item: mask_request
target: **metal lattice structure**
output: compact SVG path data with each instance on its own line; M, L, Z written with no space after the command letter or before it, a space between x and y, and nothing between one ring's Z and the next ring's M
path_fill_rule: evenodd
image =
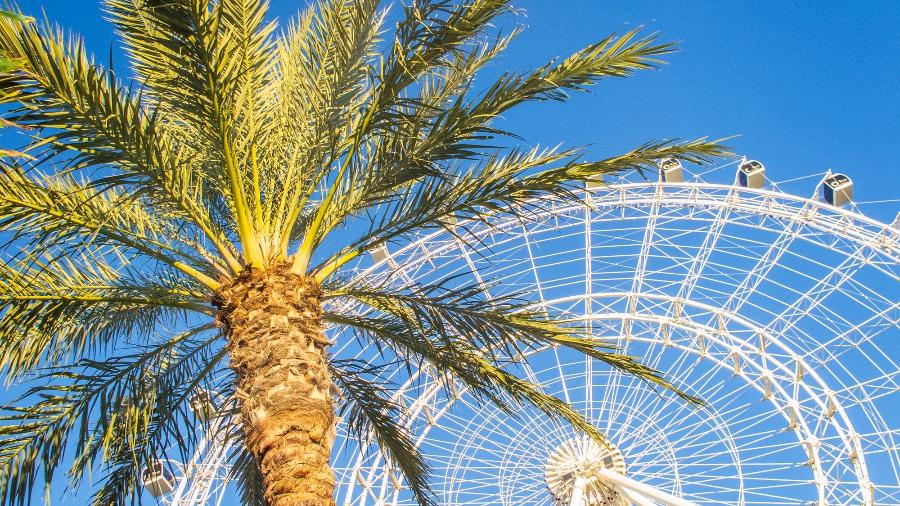
M355 274L388 283L426 282L457 275L458 283L481 282L486 298L521 292L552 315L587 323L593 333L657 368L686 391L709 402L703 411L577 354L556 348L531 349L507 367L575 406L609 437L609 449L595 449L569 427L525 406L514 416L478 402L462 386L443 391L431 369L383 378L399 386L395 400L404 406L404 420L432 467L434 490L439 504L549 505L554 504L710 504L751 505L900 504L900 282L900 228L865 217L852 205L838 208L822 196L832 174L805 183L809 198L793 195L762 179L761 164L725 185L684 176L679 164L658 183L630 178L588 187L585 205L546 203L533 221L499 219L490 224L460 223L476 240L464 241L444 231L424 235L401 247L377 250ZM338 505L414 505L398 471L391 468L373 445L361 448L340 429L335 451ZM333 351L336 357L384 362L385 358L330 329L342 347ZM703 178L731 178L742 161L736 161ZM851 187L835 187L828 199L849 198Z
M425 236L399 249L373 254L376 265L358 274L395 282L426 281L456 275L483 283L486 297L523 292L554 316L588 322L594 335L612 342L660 370L684 389L709 401L709 409L696 410L643 384L575 354L551 348L532 350L508 367L574 405L603 430L624 460L624 474L602 464L579 492L580 504L865 504L900 504L900 415L898 385L900 349L900 229L863 216L854 206L836 207L823 198L823 186L833 175L806 182L811 198L792 195L762 181L758 165L732 184L711 183L670 171L663 182L621 179L589 189L589 206L548 203L535 221L498 220L489 225L461 224L478 239L463 242L445 231ZM573 504L571 490L554 493L548 466L557 451L581 436L526 406L514 417L474 400L462 386L449 394L442 393L431 370L424 369L413 376L385 378L403 385L396 398L406 406L407 422L433 467L435 491L440 504ZM362 451L345 439L334 452L339 460L339 505L414 504L400 477L372 447ZM371 351L348 347L338 352L369 359ZM730 180L741 161L719 169ZM619 495L596 492L605 486Z
M145 469L142 474L144 488L161 503L167 506L177 506L222 505L225 498L231 469L228 460L230 448L229 428L240 422L235 406L206 390L201 390L190 399L192 408L204 425L190 460L184 463L168 458L160 462L152 469Z
M180 472L181 478L178 482L178 486L170 497L166 497L166 504L170 506L182 506L213 505L218 506L223 504L230 468L227 462L228 447L226 440L227 431L224 427L229 424L239 423L239 417L235 415L226 415L215 418L208 428L206 436L199 443L191 462L181 467Z

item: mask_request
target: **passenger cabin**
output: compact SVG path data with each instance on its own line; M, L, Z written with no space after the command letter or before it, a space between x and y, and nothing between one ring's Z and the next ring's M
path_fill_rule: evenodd
M141 474L141 478L143 486L152 495L157 498L170 493L174 490L176 478L174 473L165 465L161 462L157 462L143 469Z
M660 174L660 181L667 183L679 183L684 181L682 164L677 158L668 157L659 162Z
M603 175L596 175L585 180L586 189L591 190L598 189L607 186L603 177Z
M765 167L759 161L753 160L746 160L741 163L738 172L738 182L741 187L757 189L763 188L765 184Z
M843 174L834 174L824 180L822 189L823 195L823 199L829 204L840 207L848 203L852 200L852 193L853 185L851 179L847 176Z
M191 396L189 400L190 405L194 413L201 421L206 422L210 420L216 413L219 407L213 394L207 390L200 390Z
M383 262L388 259L390 255L386 245L383 243L378 245L370 251L370 253L375 264Z

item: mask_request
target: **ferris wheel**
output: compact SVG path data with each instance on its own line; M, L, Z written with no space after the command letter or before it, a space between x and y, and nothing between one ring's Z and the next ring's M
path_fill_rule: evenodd
M586 206L546 202L536 219L461 224L475 239L463 242L456 234L438 231L397 249L382 248L358 274L400 283L420 282L453 276L482 283L486 298L527 293L534 306L558 317L587 323L593 334L658 369L688 393L705 398L709 407L700 410L574 353L551 347L529 351L507 367L576 407L606 435L608 445L599 445L529 406L512 415L475 399L463 386L445 392L431 369L385 379L401 385L395 400L405 406L405 421L431 465L434 490L440 505L647 505L900 504L900 227L865 217L852 202L853 183L846 175L829 173L792 183L807 196L789 194L788 184L772 184L760 162L740 159L696 177L674 159L661 162L658 181L624 177L587 187ZM336 500L339 505L415 505L401 478L374 449L343 438L335 447L339 485ZM335 354L370 360L376 351L346 346Z
M477 401L462 385L444 389L434 370L398 371L383 379L399 386L394 400L404 407L404 421L432 468L432 484L439 504L576 505L889 505L900 501L900 223L885 224L863 215L852 201L853 182L845 175L828 173L777 185L760 162L738 159L697 176L673 159L661 162L658 182L629 176L587 186L584 205L547 202L532 220L499 219L487 224L459 223L476 241L445 231L423 235L401 247L378 249L356 269L356 276L400 284L449 278L482 284L486 298L522 293L553 316L585 323L596 338L607 340L661 372L682 389L705 400L709 406L700 410L580 355L551 347L529 350L507 367L574 406L604 433L608 444L601 445L527 406L513 415ZM373 444L359 444L340 426L333 454L337 481L337 505L414 505L400 473L391 467ZM330 331L342 347L333 350L334 357L377 362L380 351L362 347L335 328ZM219 489L221 477L189 473L171 488L186 491ZM196 458L221 471L227 453L211 446Z

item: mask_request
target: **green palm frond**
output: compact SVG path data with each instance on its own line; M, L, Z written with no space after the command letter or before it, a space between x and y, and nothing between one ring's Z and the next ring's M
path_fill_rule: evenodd
M390 463L388 473L394 473L393 468L398 469L403 475L416 500L423 505L436 505L430 486L427 481L429 466L417 448L410 433L400 422L402 407L390 398L390 390L385 387L383 378L378 377L382 371L379 367L354 360L339 360L331 362L331 373L343 396L341 410L341 414L347 418L348 431L361 442L367 442L374 439Z
M512 135L489 126L506 111L527 101L564 100L568 97L565 90L588 91L588 86L606 77L626 77L635 71L650 68L659 61L656 57L672 51L672 44L654 44L656 37L634 40L638 32L632 31L617 39L611 37L574 54L559 63L552 62L529 74L505 73L484 91L480 93L469 88L461 90L460 97L446 107L432 110L434 117L428 128L428 137L418 148L421 158L435 160L473 158L483 154L483 150L496 147L483 142L492 140L496 135ZM498 55L496 49L482 49L488 55Z
M18 123L31 129L53 131L49 135L40 139L30 150L45 147L44 156L66 152L76 155L69 162L73 166L110 163L141 167L151 170L167 165L156 157L167 156L156 152L155 126L135 98L125 95L125 90L118 86L111 73L98 70L89 59L81 42L76 39L73 44L66 43L66 34L49 26L23 25L0 20L0 52L21 62L21 68L3 79L0 97L3 103L18 106L11 116Z
M29 493L40 475L45 476L45 487L49 487L55 469L70 460L69 477L76 486L98 461L111 469L108 481L97 493L117 500L99 504L121 504L124 498L134 494L139 483L138 472L148 463L162 455L163 450L179 452L183 458L191 446L194 435L181 430L181 425L195 422L185 402L190 392L209 376L197 372L210 369L222 357L213 346L217 334L208 335L211 327L205 326L180 334L156 347L102 361L86 360L77 362L75 367L53 369L35 380L35 384L12 405L4 406L0 418L0 489L5 503L19 504L28 502Z
M513 296L485 299L482 285L449 289L437 283L423 287L398 287L345 286L327 291L329 297L356 300L364 306L337 304L350 310L326 312L325 320L347 330L380 350L382 356L393 357L410 369L427 370L441 382L451 396L453 382L459 381L477 398L490 401L506 412L514 414L521 405L530 404L548 416L564 420L602 444L608 444L602 434L576 410L561 400L540 391L538 387L495 364L513 364L520 360L525 349L536 349L546 346L570 348L661 388L675 393L690 403L702 404L701 400L680 390L654 370L631 357L616 352L612 344L591 338L583 328L550 319L545 313L529 311L527 301ZM407 452L410 464L395 462L409 483L418 483L427 470L415 465L417 453L403 445L404 437L398 434L392 438L398 449L388 447L392 457L400 450ZM335 378L345 394L358 383L361 396L367 391L379 392L377 387L356 377L342 378L346 371L335 371ZM373 398L373 414L390 412L393 408ZM370 374L378 373L376 369L365 369ZM388 443L377 439L383 449ZM426 499L418 498L422 504L428 503Z
M580 193L572 182L596 179L601 175L630 170L642 171L662 158L673 157L694 163L702 163L728 153L718 142L699 139L693 141L648 143L622 155L595 162L584 162L572 157L578 152L534 149L527 152L513 151L505 156L491 156L480 166L475 166L458 174L426 178L419 183L393 193L382 202L378 202L380 195L374 195L372 205L383 204L375 215L367 232L318 265L314 270L318 279L325 280L342 266L367 250L421 228L442 227L453 219L467 219L485 222L490 218L503 214L522 215L541 204L541 197L551 196L564 200L580 202Z
M359 195L392 195L403 191L407 184L428 174L427 170L444 160L484 160L494 156L487 151L497 149L495 137L514 135L494 128L490 125L506 111L527 101L538 100L563 100L567 98L566 90L586 91L588 86L605 77L626 77L635 71L650 68L659 63L657 57L672 52L672 44L655 44L656 36L636 40L637 31L632 31L619 38L610 37L581 51L558 63L552 62L529 74L504 74L478 97L473 98L465 80L456 86L458 95L452 98L444 91L446 106L437 108L426 101L418 105L413 101L393 111L388 139L412 140L404 145L392 146L398 142L387 141L387 152L366 156L367 164L361 180L350 177L338 201L344 205L333 205L321 211L326 225L312 232L326 235L333 225L342 221L351 213L359 211L359 206L347 205L356 200L369 200ZM476 45L468 50L456 49L460 65L481 66L485 58L496 56L507 42L503 40L496 45ZM386 155L395 154L385 159L387 178L378 176L378 166L370 167L371 159ZM402 170L407 167L420 169L414 178L398 178L392 173L398 165ZM490 19L502 10L498 1L480 13ZM379 100L381 89L376 87L374 100ZM399 160L396 153L403 153Z
M257 461L241 442L234 445L233 455L229 458L232 463L229 479L234 482L241 499L241 506L266 506L264 494L264 479ZM234 437L241 437L240 432Z
M159 116L142 104L140 98L118 83L113 73L99 68L90 60L81 41L49 26L18 24L0 19L0 53L21 62L17 71L0 77L0 104L11 104L14 108L6 118L31 131L35 141L26 148L42 162L58 159L71 169L113 165L118 171L108 175L91 177L90 185L102 190L114 186L127 186L132 197L146 198L160 211L176 215L200 229L234 269L235 263L227 240L206 209L202 183L190 164L196 154L175 141L177 137L160 122Z
M508 0L475 0L467 3L416 1L405 9L405 19L398 24L391 50L374 79L376 83L364 112L352 125L347 152L341 154L342 161L295 256L294 263L295 272L305 271L314 250L329 229L322 230L340 187L345 183L344 178L366 135L383 129L389 131L390 125L403 121L403 105L415 102L402 94L430 68L439 68L449 63L446 58L487 28L491 20L509 10Z
M140 0L103 0L103 6L108 18L115 28L116 33L122 40L125 52L129 58L131 71L136 75L144 87L144 97L159 100L167 91L166 83L175 76L175 63L169 57L169 49L165 43L165 35L161 27L154 19L153 2Z
M279 177L270 177L271 185L264 189L269 194L279 189L275 184L283 187L283 195L278 199L272 199L268 210L283 240L287 240L297 219L313 196L317 186L343 151L343 144L347 142L348 126L353 124L368 93L369 63L374 53L384 14L377 13L378 1L332 0L308 9L304 15L289 27L286 39L278 46L277 72L272 84L278 106L273 115L277 126L260 147L276 165L283 165L287 168Z
M449 397L457 394L454 384L458 380L477 399L491 402L506 413L514 414L521 405L530 404L554 419L560 418L604 445L608 444L602 434L580 413L564 402L540 391L538 387L494 365L498 358L471 346L463 336L448 340L441 336L424 336L409 327L404 319L388 316L368 316L329 314L325 317L330 322L352 328L381 348L391 349L409 368L415 365L420 369L426 367L442 384ZM415 469L408 471L400 468L407 480L420 479Z
M34 18L22 14L17 12L12 12L0 9L0 18L4 18L23 23L29 23L34 21ZM7 73L19 69L19 64L13 60L0 55L0 73ZM0 150L0 157L5 156L9 156L9 150Z
M380 90L376 101L372 106L373 111L368 128L385 127L397 118L396 106L411 102L405 99L402 92L429 71L452 65L466 45L472 43L476 37L491 27L491 22L499 16L511 11L510 2L506 0L475 0L467 2L457 2L448 0L434 1L417 0L406 6L403 19L397 26L390 53L377 76Z
M27 174L21 168L0 163L0 227L9 230L20 230L22 235L16 239L28 238L31 247L38 248L50 244L61 244L74 252L88 244L92 246L110 245L124 248L192 275L197 274L208 278L226 270L226 266L209 261L215 257L201 247L202 231L188 229L179 223L177 215L166 216L161 210L149 208L146 202L115 188L102 191L77 181L68 174L46 176L33 171Z
M35 22L13 6L0 13L0 126L17 129L0 149L0 370L11 383L37 374L39 383L0 415L0 503L18 505L31 501L31 490L67 467L74 487L94 468L103 472L92 501L98 506L135 501L141 469L168 448L187 453L194 442L185 397L201 384L231 392L231 374L221 371L227 352L215 321L223 321L217 292L246 278L247 271L290 265L294 274L312 276L328 294L326 319L343 339L356 337L398 361L383 364L331 363L353 435L374 440L422 504L432 503L425 460L417 450L378 367L425 367L448 388L456 384L510 412L525 403L603 440L577 412L514 374L523 351L548 346L569 348L697 403L651 369L589 335L587 329L532 309L525 297L484 297L483 288L450 278L424 286L385 286L345 281L347 264L373 248L405 240L423 229L442 229L463 241L477 241L470 226L490 226L494 219L529 219L551 201L578 204L584 199L583 183L604 174L648 169L667 156L698 164L728 153L716 140L649 142L624 154L591 162L584 149L532 147L497 119L516 107L532 101L560 101L601 81L657 67L674 46L636 31L610 37L532 70L508 70L486 83L477 75L513 43L522 26L504 32L494 26L515 13L508 0L410 0L394 26L386 24L387 10L380 0L317 0L280 35L264 0L103 0L125 49L132 68L118 73L92 59L80 38L46 22ZM230 456L243 504L262 504L263 477L253 456L240 444ZM242 427L232 427L231 440L243 439ZM353 302L339 312L335 301Z
M4 10L0 10L0 17L5 18L24 23L33 22L35 18L28 16L26 16L18 12L12 12Z
M643 380L674 392L693 403L699 400L682 392L653 369L643 365L632 357L615 353L615 346L592 338L585 328L552 317L544 312L532 309L533 304L523 295L514 294L500 297L487 297L482 283L451 287L454 277L421 286L378 286L353 283L339 287L325 287L326 298L357 300L375 312L395 321L397 333L401 327L407 329L403 335L415 335L421 346L459 346L458 340L483 354L494 363L518 359L524 350L541 348L547 345L570 348ZM334 322L353 326L354 316L330 314Z
M204 173L226 201L241 238L253 238L253 204L247 197L253 190L251 185L253 160L246 164L237 150L249 132L245 128L257 129L258 107L263 104L257 95L267 74L271 25L262 25L265 10L262 2L234 0L213 3L203 0L187 0L178 2L149 2L139 7L140 15L155 29L144 36L153 38L142 47L132 45L132 58L138 50L147 49L149 59L156 57L164 61L169 72L156 72L153 83L158 82L158 88L153 91L167 115L177 110L177 119L190 125L190 132L199 136L209 162L203 166ZM248 240L242 245L245 259L254 265L262 261L260 245ZM134 8L120 3L111 6L128 12ZM243 132L236 128L239 123L244 128ZM253 133L249 137L252 146Z
M93 436L98 440L102 436L103 445L93 454L86 454L76 462L68 474L73 487L77 487L85 473L91 472L98 463L103 474L91 496L92 506L121 505L139 503L143 484L141 473L153 464L160 463L171 467L169 460L187 461L196 446L199 432L185 431L184 427L200 427L209 422L190 409L188 399L201 388L226 393L233 391L230 384L221 382L225 352L216 343L220 337L212 325L205 325L181 334L156 349L144 350L138 355L116 357L112 362L118 365L138 362L146 355L156 355L161 348L166 351L160 363L151 368L144 367L143 380L122 397L122 406L118 407ZM239 431L239 427L229 426L219 430ZM104 417L111 412L101 410L97 417ZM229 411L222 411L218 416L229 416ZM96 374L99 368L87 370Z
M210 314L211 305L194 294L195 288L177 276L165 276L161 271L151 280L129 270L134 268L120 251L106 249L105 254L84 252L80 257L25 256L14 263L0 263L0 368L11 378L19 376L41 365L58 365L72 358L99 351L119 340L127 338L139 340L153 332L160 324L184 318L189 313Z

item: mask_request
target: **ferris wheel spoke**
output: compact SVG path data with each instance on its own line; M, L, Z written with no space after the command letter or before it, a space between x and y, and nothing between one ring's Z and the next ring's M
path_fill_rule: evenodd
M688 403L675 395L670 393L664 396L659 392L650 389L646 389L637 394L631 401L629 411L632 413L636 412L638 406L645 405L649 397L656 396L654 403L658 403L664 399L664 404L658 407L662 410L666 409L674 403L680 403L682 409L687 407ZM677 382L682 378L680 368L692 359L688 353L681 353L673 364L671 369L666 376L669 380ZM650 361L649 366L656 367L659 362L658 361ZM676 384L675 387L681 387L681 385Z
M636 395L632 395L630 402L623 403L623 410L627 412L626 425L630 425L635 414L639 413L646 403L649 396L659 395L651 389L646 389ZM699 386L695 386L691 389L698 392L704 392L709 395L717 395L719 389L724 385L720 383L717 388L710 389L709 384L715 377L715 368L708 368L702 376L694 380L694 383L701 382ZM688 405L682 401L678 400L681 404L676 415L683 413ZM678 370L671 372L671 378L677 379L681 377ZM668 407L674 400L674 395L668 399L664 407ZM688 353L683 353L679 358L686 362L688 358Z
M584 229L584 295L584 315L586 322L588 334L593 336L593 324L592 320L593 308L593 289L592 272L593 268L592 264L593 252L591 218L592 211L590 206L584 206L584 213L583 217ZM584 360L585 368L584 370L586 399L586 415L589 421L594 419L594 408L592 400L593 396L593 360ZM603 410L603 405L598 408Z
M900 436L895 428L900 417L890 406L900 400L900 373L894 345L900 313L897 285L872 282L898 270L896 255L881 246L900 243L898 232L849 211L780 192L699 182L679 184L631 183L596 190L589 210L580 205L547 205L535 222L502 221L471 226L480 241L463 247L445 232L421 236L412 246L389 254L413 281L451 275L466 283L491 281L491 295L522 293L530 295L536 308L574 322L584 322L595 337L612 339L687 391L710 400L709 408L698 412L672 395L660 396L647 385L562 349L531 350L502 365L583 412L620 451L628 477L702 505L900 504ZM467 389L436 395L428 388L404 387L410 430L435 471L435 489L445 504L562 504L549 491L544 469L552 453L567 444L586 452L572 426L553 421L528 404L511 414L475 400ZM341 482L361 472L367 483L344 495L351 504L414 504L407 489L394 487L381 456L352 460L338 472ZM378 354L343 343L339 353L374 361ZM414 381L428 386L437 380L423 371ZM403 374L391 377L398 384L405 382Z
M528 261L530 265L530 271L534 279L534 287L537 294L542 309L546 310L547 308L543 290L543 284L540 276L538 272L535 260L535 254L528 229L523 225L521 228L523 238L527 253Z
M897 381L900 376L900 369L895 371L871 378L867 380L845 386L832 392L837 396L848 406L870 404L875 400L888 395L896 394L900 386L900 382Z
M733 450L739 452L746 446L748 441L756 445L771 435L771 431L765 431L747 434L730 431L726 434L719 434L711 436L707 428L701 420L699 423L667 426L667 436L678 441L678 449L683 455L690 456L692 463L702 463L705 457L720 457L722 453L719 449L705 455L705 452L725 442L730 442ZM748 427L745 431L764 421L771 415L766 413L761 413L756 420L746 419L742 420ZM646 460L645 455L649 449L645 449L644 451L631 457L635 462L642 462ZM727 426L732 420L725 418L719 426ZM736 412L742 412L740 408L745 406L738 406L731 411ZM726 413L719 412L720 417Z
M712 254L716 249L728 218L731 209L728 205L720 207L707 232L702 243L695 254L686 275L685 276L679 287L677 298L682 299L690 299L694 289L699 281ZM732 188L726 197L726 203L736 198L736 193Z
M562 397L566 404L571 404L571 397L565 380L565 376L563 372L562 365L559 356L559 352L557 347L551 347L553 352L556 365L556 369L562 390L563 397Z
M848 347L858 346L872 340L879 334L885 331L894 329L900 320L897 316L891 318L892 314L900 316L900 302L890 304L881 310L875 311L873 315L866 319L849 327L842 332L836 334L831 338L823 340L817 346L810 349L809 354L814 354L829 350L833 345L842 344ZM870 334L874 331L875 335Z
M756 291L781 258L784 253L786 253L797 236L802 223L799 219L787 223L784 228L768 249L752 268L748 269L747 274L732 293L723 305L724 309L731 313L737 313ZM799 212L800 216L809 211L809 206L808 201Z
M847 258L839 265L830 271L827 275L820 278L816 283L803 293L792 303L766 325L765 329L782 336L787 335L798 323L802 318L807 317L824 301L842 287L866 262L867 258L863 256L864 252L862 247L855 254Z
M616 440L636 439L643 436L644 433L650 430L652 426L644 423L642 420L637 420L636 414L648 410L654 406L643 404L626 409L628 415L625 421L615 435ZM665 413L664 419L658 419L663 417L658 415L656 422L661 423L666 423L671 420L675 420L674 425L667 429L674 429L679 425L687 423L687 417L680 419L677 418L678 412L683 411L684 406L680 406L676 412L657 411L657 413ZM635 461L639 461L648 448L644 448L644 450L637 454L629 457ZM657 439L658 443L664 441L668 442L668 439ZM631 429L636 425L638 426L637 430Z
M630 291L629 305L632 312L634 311L634 301L641 289L643 283L650 252L654 239L656 224L659 217L660 208L658 204L658 199L654 199L649 212L634 270ZM611 385L604 391L602 403L606 406L611 402L610 398L618 388L618 377L613 377ZM622 319L621 335L626 336L631 335L631 330L632 321L628 319ZM663 192L662 185L656 185L655 191L660 196ZM622 348L622 353L628 353L628 339ZM607 433L611 427L607 425L606 429Z

